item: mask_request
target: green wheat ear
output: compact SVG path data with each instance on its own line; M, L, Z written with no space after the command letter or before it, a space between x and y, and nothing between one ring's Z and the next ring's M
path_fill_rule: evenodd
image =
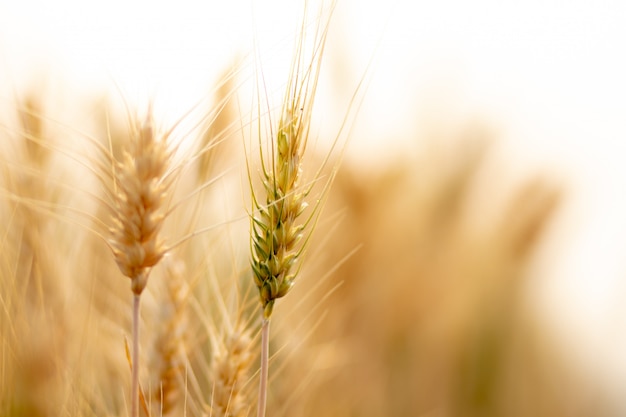
M265 318L270 318L275 300L286 295L292 286L296 275L293 267L299 259L301 251L298 244L303 235L304 225L299 219L307 205L304 199L306 193L298 190L301 171L300 161L306 145L306 138L303 134L303 119L294 113L293 101L284 111L279 123L275 144L273 163L270 169L263 169L263 187L266 197L266 204L261 206L255 198L254 204L257 214L252 217L252 266L255 282L259 292Z
M307 146L312 112L329 25L335 3L331 4L326 13L320 11L313 37L308 37L307 30L309 26L306 17L307 2L296 44L279 119L275 129L269 121L270 141L265 145L261 141L262 121L263 117L259 112L259 148L261 167L262 193L266 200L262 203L253 189L249 165L248 172L252 198L251 231L251 266L263 309L263 318L270 319L275 301L288 293L292 287L299 269L294 267L299 261L311 234L320 208L319 198L306 216L302 216L307 206L306 199L315 183L320 180L322 169L328 160L327 158L308 184L302 184L302 162ZM323 195L327 190L330 182L324 186Z
M323 191L309 211L306 200L316 183L320 182L323 170L334 148L335 141L326 158L310 181L302 182L302 163L308 141L312 111L329 24L334 2L328 10L328 14L320 13L313 37L307 37L306 1L305 11L297 40L282 106L276 127L272 126L272 122L262 123L266 114L261 114L258 104L258 145L260 160L260 179L262 184L257 193L253 184L250 166L248 163L248 178L251 190L250 238L251 267L255 284L258 290L262 308L260 369L259 374L259 394L257 406L257 417L264 417L266 408L269 359L269 326L275 302L289 292L294 284L300 268L299 262L304 252L319 215L321 204L332 181L333 174L322 185ZM265 145L262 139L264 126L269 126L269 139Z

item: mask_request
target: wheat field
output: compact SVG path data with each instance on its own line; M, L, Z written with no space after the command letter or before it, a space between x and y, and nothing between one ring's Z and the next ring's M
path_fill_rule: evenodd
M397 28L378 3L338 2L275 3L251 6L254 26L244 18L250 4L238 4L209 21L224 38L160 46L176 57L179 49L211 54L210 74L184 73L200 61L168 63L142 76L122 78L140 68L111 66L99 80L48 64L24 70L7 42L0 44L6 64L0 86L0 416L312 416L537 417L620 416L626 411L620 392L624 376L616 338L603 338L591 329L618 330L622 309L608 310L617 324L603 327L591 317L568 334L555 324L559 302L581 313L569 294L574 275L549 280L578 230L570 225L578 195L575 177L555 163L542 164L516 152L498 111L476 112L444 80L456 78L449 68L415 98L406 73L415 62L397 63L401 89L389 72L389 56ZM102 48L136 54L145 42L168 39L176 30L191 31L201 22L170 12L168 26L122 44L107 27L119 28L148 12L132 4L126 17L89 29L105 35ZM421 21L402 1L394 6L407 21ZM178 87L158 78L165 69L175 69ZM131 58L155 66L147 45L143 57ZM280 7L289 21L269 15ZM559 297L544 295L549 281ZM87 31L87 24L77 19L76 32ZM538 136L553 132L535 128ZM610 274L597 265L598 275ZM415 78L428 78L420 69Z

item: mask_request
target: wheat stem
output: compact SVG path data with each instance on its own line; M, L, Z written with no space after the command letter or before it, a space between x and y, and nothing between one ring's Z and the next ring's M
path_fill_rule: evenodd
M134 121L128 149L124 153L122 159L113 164L110 178L114 182L104 184L112 198L112 216L109 230L110 238L108 242L120 271L131 280L131 289L133 293L132 330L132 345L131 417L139 417L139 318L140 296L146 286L150 271L164 256L166 249L159 234L167 214L165 205L169 189L175 180L170 175L170 160L174 151L168 145L169 132L161 136L155 130L151 111L149 111L144 122Z
M265 417L267 393L269 358L269 340L270 320L263 313L261 333L261 355L259 393L257 415L257 417Z
M132 369L131 392L131 417L139 417L139 318L140 294L133 294L132 326Z

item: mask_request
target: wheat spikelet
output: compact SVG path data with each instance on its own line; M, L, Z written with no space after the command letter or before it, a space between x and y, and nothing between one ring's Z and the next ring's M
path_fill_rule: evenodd
M223 345L219 346L213 358L211 369L213 377L212 412L215 417L241 417L248 415L249 405L249 400L244 390L248 378L253 356L250 350L251 339L247 331L236 327L225 335Z
M113 225L110 230L111 236L110 242L116 262L122 273L131 279L132 292L138 296L146 286L148 269L158 263L166 251L162 241L158 236L165 217L165 204L171 182L167 175L171 153L167 143L167 135L156 140L152 117L149 113L144 122L135 126L132 135L129 150L124 152L123 160L117 163L114 172L114 197L115 211L113 215Z

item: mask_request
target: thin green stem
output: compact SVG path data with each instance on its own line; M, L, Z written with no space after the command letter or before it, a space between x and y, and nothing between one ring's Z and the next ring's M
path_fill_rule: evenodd
M259 395L258 402L257 417L265 417L267 393L269 358L269 341L270 319L263 317L262 321L261 336L261 357L260 372Z
M132 370L131 393L131 417L139 417L139 318L140 296L139 294L133 294L132 330Z

